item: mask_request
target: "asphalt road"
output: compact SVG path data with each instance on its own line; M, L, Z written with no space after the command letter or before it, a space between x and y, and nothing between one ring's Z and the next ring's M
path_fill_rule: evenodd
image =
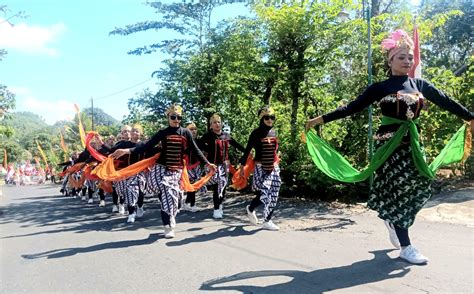
M223 220L212 220L209 196L198 200L198 204L209 208L197 213L183 212L178 215L176 238L164 240L157 199L147 198L145 217L132 224L125 224L126 217L111 213L110 201L104 209L97 206L97 202L89 206L79 199L59 196L57 186L46 185L22 187L1 187L0 206L0 293L77 292L98 293L115 292L138 293L322 293L474 293L474 217L473 213L474 188L436 197L421 214L411 231L412 243L431 259L427 266L410 265L398 258L398 251L391 248L386 229L377 215L361 206L349 207L302 201L281 201L274 220L282 229L278 232L265 231L247 222L244 207L251 197L232 195L226 201Z

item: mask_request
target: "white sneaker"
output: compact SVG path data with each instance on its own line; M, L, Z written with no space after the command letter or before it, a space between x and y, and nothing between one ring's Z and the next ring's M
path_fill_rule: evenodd
M180 209L180 210L185 211L189 211L191 207L188 203L183 203Z
M167 226L164 226L164 236L166 239L170 239L175 237L174 229L169 225L165 225Z
M175 217L170 217L170 227L172 228L176 227L176 221Z
M142 207L138 207L137 210L136 214L138 215L135 215L139 218L143 217L145 211L144 210Z
M105 207L105 200L100 200L99 207Z
M91 198L90 198L87 203L90 204L94 203L93 202L93 199Z
M127 223L134 223L135 221L136 214L134 213L130 214L129 215L127 221Z
M279 229L280 228L276 225L270 220L271 221L265 221L263 224L262 228L268 230L274 231L278 231Z
M119 210L118 205L113 205L112 212L115 213L119 212Z
M251 206L247 205L246 207L247 215L249 219L249 220L253 225L257 225L258 223L258 219L256 215L255 211L253 211L251 212L249 208Z
M87 200L86 199L86 196L82 196L81 199L83 201Z
M195 206L191 206L190 204L186 203L185 202L182 208L182 210L187 211L193 212L197 212L201 210L202 209L198 208L195 204Z
M393 224L391 223L387 220L384 221L384 222L389 232L389 237L392 244L395 248L400 249L400 245L399 240L396 234Z
M222 219L223 217L223 211L219 209L215 210L213 212L213 218L216 219Z
M410 245L401 249L399 257L413 264L424 264L428 262L428 258L422 255L414 246Z
M125 215L125 210L124 206L125 205L119 204L118 208L118 212L123 215Z

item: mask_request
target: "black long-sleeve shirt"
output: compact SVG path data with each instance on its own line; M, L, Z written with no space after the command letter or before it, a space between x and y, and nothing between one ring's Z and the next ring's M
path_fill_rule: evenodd
M248 157L252 149L255 148L255 156L254 161L258 162L262 161L263 147L263 139L268 138L276 139L276 133L274 129L270 127L265 126L261 126L252 131L249 137L248 143L242 156L239 161L240 164L245 165ZM275 152L277 152L277 145L273 147L275 147Z
M135 147L137 145L134 142L121 140L117 142L114 146L110 147L106 146L107 145L102 145L100 151L99 152L105 155L109 155L115 151L119 149L126 149ZM125 155L118 159L119 163L117 167L119 170L135 162L132 162L133 158L129 155Z
M88 161L91 156L90 152L86 149L80 153L77 160L74 161L74 163L87 162L88 162Z
M207 152L207 158L211 163L218 164L223 164L228 158L228 152L227 143L242 152L246 149L236 141L227 133L221 131L221 134L217 134L213 131L209 131L201 137L201 141L203 145L203 150Z
M184 153L188 153L193 150L202 163L208 164L209 162L205 157L198 146L196 142L193 138L191 133L188 129L181 127L168 127L164 129L159 131L144 144L131 149L131 154L142 154L146 153L148 154L153 153L159 143L161 143L161 154L158 160L158 164L167 165L168 153L170 152L166 138L173 135L182 136L186 140L186 144L179 160L182 161Z
M196 153L191 149L189 149L188 158L189 162L186 164L190 165L193 165L199 162L199 159ZM201 151L204 150L204 147L201 139L195 139L196 143L198 147Z
M449 97L430 83L422 79L413 79L406 76L392 76L384 81L372 84L356 99L344 106L340 107L329 113L323 115L323 121L326 123L348 116L361 111L373 103L378 102L383 115L402 120L415 119L419 116L423 106L425 98L437 105L441 108L454 114L465 120L470 120L474 119L474 112L468 110L463 106ZM386 126L381 126L377 132L377 136L382 136L387 133L396 131L399 125L388 125Z

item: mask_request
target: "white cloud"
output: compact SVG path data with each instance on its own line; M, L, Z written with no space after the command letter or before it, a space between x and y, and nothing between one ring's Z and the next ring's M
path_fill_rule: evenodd
M8 87L8 90L16 95L31 95L31 90L27 88L22 87L18 87L12 86L13 87Z
M51 125L60 120L70 120L74 118L75 112L74 103L70 101L62 100L47 101L37 98L30 89L23 87L17 87L13 86L8 89L16 95L17 105L15 111L28 111L36 114L42 117L47 123Z
M55 41L66 29L65 25L62 23L55 24L47 27L42 26L30 25L23 23L12 25L0 17L0 47L7 49L14 49L31 54L44 54L54 56L58 54L58 52L55 48L51 48L49 45Z
M73 118L75 114L74 108L74 104L71 102L63 100L49 101L40 100L33 96L30 96L25 98L22 103L22 107L24 110L32 112L39 115L45 119L46 123L53 124L57 121L62 120L69 120Z

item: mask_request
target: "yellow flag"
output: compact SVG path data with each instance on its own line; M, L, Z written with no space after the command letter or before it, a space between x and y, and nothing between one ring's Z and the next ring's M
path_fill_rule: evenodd
M62 148L65 153L69 152L68 151L67 145L65 143L64 138L61 131L60 132L60 143Z
M40 163L38 158L36 157L34 157L34 158L36 165L38 165L40 168Z
M5 148L4 149L4 156L3 165L6 170L7 168L7 152Z
M65 143L64 138L61 131L60 132L60 144L64 152L64 161L67 161L67 157L68 151L67 145Z
M49 166L48 165L47 159L40 145L37 140L35 140L39 151L45 163L45 166Z
M78 124L79 132L81 140L81 142L84 149L85 147L85 138L86 138L84 129L81 121L80 114L79 106L76 104L74 104L78 118Z

